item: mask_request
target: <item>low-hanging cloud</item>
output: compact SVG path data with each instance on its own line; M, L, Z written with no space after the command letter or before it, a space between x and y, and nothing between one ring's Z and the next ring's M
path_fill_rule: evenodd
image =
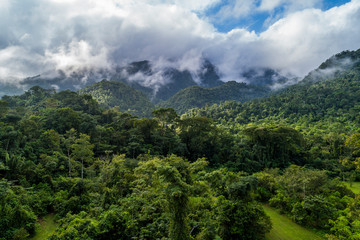
M149 60L156 71L161 73L161 67L173 67L182 71L187 70L195 75L200 68L203 59L208 59L216 65L224 81L231 80L241 81L240 72L252 68L273 68L285 74L304 76L328 57L343 50L353 50L359 48L360 32L357 28L360 20L360 0L353 0L347 4L324 11L314 8L319 4L319 0L308 0L305 5L296 5L296 1L280 1L273 2L262 0L257 6L253 1L234 1L233 5L238 6L242 2L247 6L243 15L250 14L252 9L259 11L271 11L282 4L290 10L283 16L270 25L265 32L259 33L239 28L226 33L218 32L207 17L200 13L220 3L218 0L185 1L167 0L138 1L132 0L106 0L102 1L88 0L2 0L0 8L0 82L8 82L15 83L28 76L61 71L68 75L77 70L100 68L110 70L134 61ZM219 16L232 9L225 5L218 11ZM151 84L156 80L146 78L144 83ZM158 80L166 83L167 79L162 79L160 74Z

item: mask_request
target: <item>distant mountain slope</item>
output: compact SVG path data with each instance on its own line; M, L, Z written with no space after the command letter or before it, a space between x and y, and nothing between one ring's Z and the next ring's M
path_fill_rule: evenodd
M360 59L360 49L354 51L344 51L333 56L328 59L324 62L316 69L312 71L306 76L302 82L304 83L324 80L330 78L338 76L356 66L355 65L359 63Z
M216 68L210 61L203 59L199 69L195 72L191 72L169 61L163 65L154 63L146 60L130 63L124 66L119 66L109 69L96 68L96 67L80 69L70 67L64 70L51 71L20 80L12 80L8 79L7 82L0 82L0 96L7 95L21 94L33 86L39 86L45 89L53 88L58 91L67 90L75 91L97 82L103 79L108 79L112 81L118 81L123 82L144 93L153 102L165 101L179 91L190 86L199 85L205 87L214 87L223 84L216 70Z
M160 103L159 106L164 107L171 107L175 109L178 113L184 113L186 110L197 107L202 107L208 104L212 104L219 103L224 101L231 100L243 102L259 97L265 96L269 92L268 88L249 85L242 83L238 83L234 81L230 81L218 87L210 88L204 88L199 86L195 86L184 89L179 92L169 99L168 101Z
M126 112L142 117L147 116L147 117L151 116L151 112L156 108L148 99L144 94L121 82L116 82L103 80L103 81L94 84L89 86L79 91L80 94L90 94L93 98L97 100L102 107L109 108L117 106L121 112Z
M178 91L187 87L197 85L188 71L179 71L175 69L171 68L153 70L150 61L141 61L139 62L134 62L125 67L119 68L116 70L116 74L112 76L111 81L120 81L125 83L133 88L142 92L150 99L154 102L167 99L174 95Z
M262 86L266 86L270 88L275 88L280 87L282 88L293 84L294 80L294 77L290 78L286 77L282 75L278 72L272 69L268 68L251 68L253 69L248 69L241 73L241 77L242 79L246 79L247 82L252 84L253 85Z
M277 122L293 124L317 122L326 121L324 122L352 123L359 127L360 119L359 113L360 109L360 50L344 52L333 57L326 61L315 71L319 74L324 70L325 76L318 75L316 79L312 78L311 73L306 77L303 82L283 90L269 97L255 100L243 103L229 102L192 111L189 115L202 115L207 116L215 120L229 125L240 124L245 124L257 122ZM329 76L325 73L333 69L337 69L337 73ZM349 63L344 67L343 63L346 58Z
M205 87L215 87L223 84L214 67L209 61L205 60L197 76L197 81L195 81L192 74L186 70L181 71L175 68L170 67L158 68L154 67L151 62L147 61L134 62L125 67L119 68L116 70L116 74L110 79L113 81L121 81L144 93L155 103L161 101L167 100L181 90L191 86L199 85Z

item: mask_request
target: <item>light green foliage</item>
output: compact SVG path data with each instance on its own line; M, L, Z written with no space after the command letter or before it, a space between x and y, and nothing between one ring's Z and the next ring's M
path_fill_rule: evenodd
M248 101L252 99L262 97L268 94L269 90L268 88L251 85L248 85L244 83L238 83L234 81L230 81L219 86L211 88L205 88L198 86L192 86L182 90L177 93L166 101L159 104L159 107L169 107L173 108L180 114L182 114L188 110L194 108L198 107L199 108L229 100L232 100L242 102Z
M79 240L86 239L86 240L95 239L98 233L98 221L92 219L87 217L85 212L81 212L77 215L71 215L69 214L66 219L62 220L61 223L64 228L62 231L57 231L48 239L52 240L69 239Z
M1 231L0 240L12 239L13 237L17 239L24 239L30 234L34 234L35 228L36 216L29 205L31 204L31 199L27 192L22 187L18 186L13 186L8 182L4 180L0 180L0 233Z
M117 106L120 111L130 113L142 117L146 116L150 116L154 106L147 98L144 94L140 92L121 82L116 82L104 80L94 84L83 89L79 91L82 94L90 94L93 98L97 100L100 106L107 108L111 108Z
M293 220L303 225L321 229L330 229L328 222L337 218L340 211L344 210L353 195L347 188L338 181L329 179L325 172L326 171L313 170L297 167L299 166L291 166L283 172L283 174L276 177L276 181L279 185L275 195L269 200L270 205L277 208L290 215Z
M74 161L81 161L81 178L83 178L84 174L84 164L88 165L92 163L94 154L92 150L94 146L90 143L90 138L88 135L84 134L81 133L79 138L75 140L75 143L71 145L72 149L72 157Z
M165 193L168 203L168 209L170 217L169 233L169 237L174 240L185 240L190 239L189 232L190 230L188 226L187 216L188 212L188 207L191 179L189 167L189 163L179 158L173 156L168 159L170 163L170 166L160 166L157 171L160 176L160 178L165 185Z
M267 169L267 171L260 172L255 174L258 180L257 192L257 196L256 196L260 201L265 202L269 200L274 194L275 196L275 191L279 188L278 184L276 181L275 177L279 176L278 175L278 171L274 168L272 172Z
M358 194L351 202L349 202L347 207L336 220L331 220L330 225L332 226L330 235L328 235L329 239L350 240L355 240L359 239L360 235L360 198Z

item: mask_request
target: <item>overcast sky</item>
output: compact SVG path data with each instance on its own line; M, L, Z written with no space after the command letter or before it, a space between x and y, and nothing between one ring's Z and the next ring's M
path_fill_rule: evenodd
M140 60L151 60L158 67L171 65L181 70L197 71L203 58L208 59L217 66L224 80L236 80L243 69L254 67L269 67L298 76L303 76L329 57L344 50L355 50L360 48L360 0L345 1L315 0L178 0L21 0L0 0L0 81L15 81L22 78L51 72L61 69L67 71L86 68L109 68Z

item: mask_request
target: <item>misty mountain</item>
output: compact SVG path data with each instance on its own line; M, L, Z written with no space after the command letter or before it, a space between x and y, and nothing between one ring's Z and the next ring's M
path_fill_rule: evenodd
M353 127L353 124L359 125L360 93L360 50L343 52L332 57L321 64L319 68L313 71L301 82L297 84L271 94L271 96L243 103L237 102L226 102L219 105L215 105L190 112L187 114L206 116L223 123L226 122L230 126L237 124L245 124L257 122L277 122L291 124L299 124L299 122L307 124L312 123L317 124L322 122L326 127L328 123L337 122L347 126ZM328 75L328 71L336 69L332 74Z
M167 100L181 90L191 86L199 85L205 87L214 87L223 84L215 68L209 61L205 60L202 65L199 73L195 75L190 73L188 70L181 71L172 67L168 67L157 69L152 66L151 62L147 61L134 62L125 67L117 68L116 73L110 80L124 82L132 87L145 93L153 102L157 102Z
M120 112L126 112L141 117L147 117L151 116L151 112L156 108L143 93L121 82L108 81L104 80L103 81L93 84L82 89L78 91L81 94L88 94L92 96L98 102L101 107L107 108L118 107Z
M297 82L299 80L294 77L287 77L282 75L278 72L273 69L267 68L251 68L244 71L240 74L241 79L245 79L246 81L252 85L262 86L266 86L273 89L282 88L293 84Z
M262 86L258 86L250 85L243 83L238 83L234 81L230 81L222 85L212 88L206 88L199 86L193 86L180 91L168 100L159 104L160 107L170 107L175 109L179 113L183 113L188 110L197 107L202 107L207 104L211 105L217 103L230 100L242 102L248 101L255 98L262 97L269 93L270 89L266 87Z
M87 86L105 79L109 79L113 81L121 81L142 92L146 95L154 102L166 100L179 91L190 86L199 85L205 87L212 87L221 85L223 83L216 71L216 67L211 64L208 60L204 60L200 68L197 73L191 73L187 70L180 70L175 67L163 66L157 66L149 61L144 61L134 62L122 67L116 67L113 69L75 69L59 70L55 72L49 72L26 78L21 81L16 85L0 83L1 90L0 95L9 95L20 94L33 86L39 86L46 89L66 90L66 89L74 91L81 89Z
M325 80L329 78L338 77L347 72L353 68L355 68L359 65L360 61L360 49L354 51L344 51L335 55L331 57L325 61L316 69L312 71L304 78L303 83L313 82Z
M14 85L7 83L1 83L0 81L0 96L9 95L18 95L23 94L25 90L21 87L23 86Z
M180 71L176 69L172 68L158 69L156 70L152 69L151 63L148 61L142 61L138 62L134 62L125 67L117 68L116 73L111 79L113 81L119 81L123 82L132 87L144 93L150 99L154 102L157 102L161 100L165 100L169 98L173 95L180 90L190 86L197 85L188 71Z
M162 65L148 61L144 61L134 62L124 66L115 67L111 70L107 69L75 69L59 70L55 72L47 72L43 74L26 78L21 81L16 85L0 83L0 95L11 95L20 94L33 86L39 86L45 89L54 89L58 91L65 90L69 90L76 91L87 86L105 79L122 82L143 93L154 103L158 103L167 100L183 89L193 86L200 86L204 88L211 88L222 85L224 83L221 79L217 69L210 61L204 59L199 68L196 72L191 72L187 70L180 70L180 67L167 64ZM244 81L253 85L266 86L272 87L275 84L286 85L288 79L275 71L270 69L251 69L239 74L239 80ZM239 73L243 70L239 68Z
M46 73L39 75L26 78L20 81L18 85L4 84L0 84L1 90L0 95L16 95L24 93L24 91L29 89L34 86L38 86L45 89L54 89L58 91L67 90L75 91L89 85L111 76L111 72L101 69L93 70L95 69L82 69L84 70L69 71L72 73L66 73L61 70L55 71L57 72Z

